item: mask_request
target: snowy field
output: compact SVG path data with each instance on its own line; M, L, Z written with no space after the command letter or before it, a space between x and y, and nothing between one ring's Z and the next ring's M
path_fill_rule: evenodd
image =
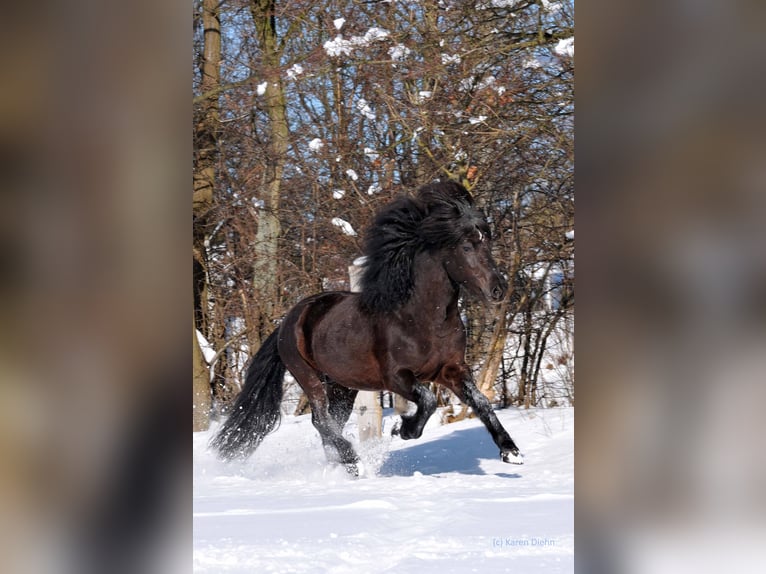
M395 418L384 417L384 439L358 448L367 476L353 480L341 469L328 467L316 432L308 416L283 418L281 425L246 462L222 463L207 448L207 442L217 427L194 436L194 571L214 573L383 573L515 572L573 572L573 465L574 409L570 408L528 410L506 409L496 413L526 457L524 466L503 464L488 432L476 418L441 427L435 414L420 440L406 441L388 436ZM354 414L344 433L357 445Z

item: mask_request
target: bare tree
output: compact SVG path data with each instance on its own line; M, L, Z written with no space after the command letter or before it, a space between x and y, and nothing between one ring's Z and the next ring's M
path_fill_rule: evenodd
M279 212L281 199L281 189L287 155L289 132L285 98L280 67L283 42L277 36L276 0L251 0L250 9L257 32L258 42L261 52L264 87L265 108L268 119L266 134L267 145L266 158L262 179L264 191L261 195L262 205L258 212L257 232L255 238L255 255L253 281L254 293L257 297L258 312L255 325L250 331L250 343L256 349L273 328L272 322L278 289L277 279L278 245L280 230Z
M469 330L471 363L482 365L478 377L483 392L505 404L545 404L552 364L561 367L551 353L572 313L573 299L562 309L560 294L573 279L573 248L564 236L573 226L573 67L569 48L573 31L571 2L558 3L556 10L535 1L510 3L387 3L338 0L279 2L272 0L231 0L218 6L223 35L218 86L194 84L199 113L214 99L218 107L214 195L195 247L206 267L197 276L206 290L197 308L204 320L200 328L216 350L226 347L225 359L217 363L213 389L221 407L237 392L248 354L294 302L319 290L348 289L347 267L360 253L362 232L374 212L391 198L441 177L464 182L491 220L498 259L514 282L514 296L491 312L467 300L463 307ZM549 305L555 290L559 307ZM546 279L538 269L550 269Z
M208 374L203 362L196 335L196 329L205 327L207 302L207 259L205 255L205 225L212 205L216 187L216 166L219 107L216 98L207 98L195 111L195 160L193 182L193 248L194 294L193 347L194 430L205 430L208 425L211 392ZM201 17L203 32L203 55L201 62L200 90L206 92L216 89L220 83L221 45L221 33L218 0L202 0Z

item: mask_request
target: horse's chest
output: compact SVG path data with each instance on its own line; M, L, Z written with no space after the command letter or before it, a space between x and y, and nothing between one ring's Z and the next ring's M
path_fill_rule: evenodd
M430 379L436 377L444 365L448 363L462 360L465 348L465 339L461 326L458 330L452 325L449 330L444 329L429 333L410 334L410 336L402 339L401 344L396 346L392 351L396 362L406 366L422 379Z

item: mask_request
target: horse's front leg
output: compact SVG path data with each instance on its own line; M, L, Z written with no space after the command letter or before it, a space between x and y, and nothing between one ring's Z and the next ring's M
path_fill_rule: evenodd
M405 440L418 438L422 435L425 425L436 409L437 400L435 395L424 385L418 382L412 371L400 371L389 378L389 386L392 391L415 403L418 407L413 415L402 415L401 426L397 426L392 429L392 435L398 435Z
M494 441L500 450L501 459L505 462L515 464L523 464L523 457L515 443L498 419L488 399L476 386L472 378L463 381L463 401L471 407L490 433Z
M452 390L462 402L470 406L488 430L499 449L501 458L505 462L515 464L523 464L523 457L515 443L498 419L488 399L477 387L467 366L449 366L444 369L439 382Z

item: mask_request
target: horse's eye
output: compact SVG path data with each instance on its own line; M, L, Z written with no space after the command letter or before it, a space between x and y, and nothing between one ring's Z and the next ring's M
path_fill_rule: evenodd
M472 250L472 245L468 244L464 244L462 248L464 252L468 252Z

